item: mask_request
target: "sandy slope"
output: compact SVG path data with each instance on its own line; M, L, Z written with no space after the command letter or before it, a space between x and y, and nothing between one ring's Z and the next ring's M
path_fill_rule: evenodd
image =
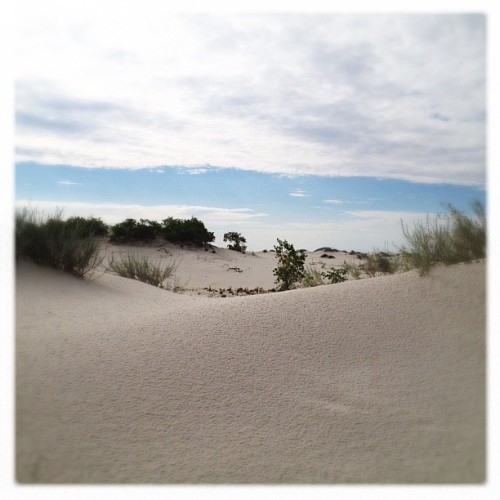
M16 335L17 479L22 482L71 483L129 482L178 483L321 483L482 482L485 477L485 262L437 269L423 279L412 273L273 294L220 300L172 293L129 280L107 275L92 283L28 264L17 266Z
M235 290L240 287L252 289L257 288L271 289L276 286L273 270L277 265L275 254L271 252L259 252L242 254L225 248L214 248L215 253L198 248L185 246L182 250L178 245L167 243L160 246L156 242L149 245L114 245L109 243L105 244L103 249L106 255L105 265L112 257L119 260L121 255L131 254L162 262L175 262L177 266L176 277L177 283L185 289L183 293L215 295L207 292L204 288L218 289L231 287ZM349 262L360 262L357 258L344 252L327 252L332 258L320 258L325 252L307 252L306 265L320 269L332 267L340 267L344 261Z

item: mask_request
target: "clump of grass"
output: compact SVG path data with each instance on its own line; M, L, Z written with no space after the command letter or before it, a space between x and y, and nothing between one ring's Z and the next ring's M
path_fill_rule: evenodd
M450 204L446 205L452 221L451 234L454 246L454 258L462 262L469 262L475 259L486 257L486 246L487 240L486 235L487 225L485 209L483 205L477 200L472 202L471 207L476 218L475 220L468 217Z
M393 265L397 272L407 272L415 268L407 253L398 253L393 256L392 261Z
M169 288L163 283L168 279L173 277L177 268L176 261L165 262L165 260L159 259L154 260L144 256L140 256L132 254L128 254L125 256L121 256L119 260L115 260L113 255L108 264L108 269L115 274L122 277L133 279L155 286L162 288ZM178 284L174 284L174 289L179 289Z
M37 213L36 209L24 208L16 212L15 221L16 259L23 258L31 260L37 264L60 269L80 277L95 269L102 263L103 259L99 252L100 244L97 238L92 234L83 235L79 224L63 220L61 211L57 212L54 216L46 217Z
M371 253L367 254L365 258L365 262L358 267L363 271L370 277L374 277L383 274L394 274L398 269L398 261L391 255L386 252L376 250Z
M323 285L325 284L323 280L323 274L318 270L311 266L307 266L303 272L303 276L300 281L300 286L305 288L308 287L313 287Z
M347 263L349 262L344 261L344 262L341 269L346 272L345 273L345 274L349 274L351 276L355 279L360 279L362 271L361 265L359 264Z
M415 223L412 231L402 224L403 233L410 246L401 248L401 253L404 259L414 267L418 269L421 275L426 274L435 264L442 263L447 265L462 262L469 262L474 259L486 257L486 217L483 205L477 200L471 203L475 218L471 218L450 204L445 205L449 214L439 215L434 218L427 216L425 222L419 222Z

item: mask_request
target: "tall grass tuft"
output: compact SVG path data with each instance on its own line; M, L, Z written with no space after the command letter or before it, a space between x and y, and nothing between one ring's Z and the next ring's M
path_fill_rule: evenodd
M169 288L163 283L168 279L174 276L177 266L176 261L166 262L161 259L153 260L147 257L131 254L125 256L121 256L119 260L115 260L113 255L108 264L108 269L119 276L137 280L155 286L162 288ZM174 284L174 289L179 285Z
M92 233L82 238L80 225L63 220L61 210L53 216L45 217L37 213L36 209L23 208L17 211L15 217L16 259L23 258L29 259L37 264L60 269L80 277L95 269L101 264L103 259L100 255L100 244Z
M359 266L360 270L364 271L369 277L373 277L385 274L394 274L398 269L397 260L391 255L386 252L382 252L375 249L373 252L368 254L364 263Z
M356 280L361 278L362 269L360 264L355 264L344 261L341 268L344 272L346 276L347 274L351 276Z
M323 276L322 272L318 270L311 266L307 266L304 271L303 276L300 281L299 286L304 288L317 286L324 285Z
M486 254L486 217L483 205L477 200L472 203L472 208L476 218L471 218L450 204L445 205L448 213L434 218L427 216L425 222L418 222L414 224L413 230L402 224L403 233L409 245L401 248L402 258L418 269L421 275L426 274L435 264L442 263L447 265L462 262L469 262L474 259L484 258Z
M446 205L452 220L452 230L451 235L454 245L454 251L455 257L458 261L465 262L480 258L486 257L486 245L487 241L486 234L487 228L486 215L484 207L477 199L470 205L476 218L475 220L468 217L450 204Z

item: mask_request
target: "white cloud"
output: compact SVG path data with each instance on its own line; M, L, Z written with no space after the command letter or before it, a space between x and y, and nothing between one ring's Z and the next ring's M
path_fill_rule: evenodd
M344 201L336 199L327 199L323 201L325 202L324 203L332 204L336 204L336 205L345 203Z
M201 168L187 167L183 167L178 170L178 173L182 174L197 175L201 175L206 173L210 170L207 168Z
M63 185L81 185L81 184L76 182L65 180L61 181L59 181L56 183Z
M293 192L289 193L289 196L296 197L309 197L312 195L307 194L305 191L300 189L297 189Z
M450 182L482 185L485 180L485 17L478 15L345 15L311 14L289 15L172 15L155 6L148 8L132 3L99 5L100 16L88 5L56 4L46 2L33 4L20 15L17 42L17 159L70 165L144 168L158 165L214 165L288 174L354 175L400 178L423 182Z
M120 222L127 218L161 220L169 216L181 218L199 217L208 224L214 225L237 224L242 225L256 223L269 214L258 212L248 208L226 208L190 205L156 205L150 206L135 204L67 202L53 201L31 200L16 200L16 207L31 207L46 213L52 213L59 209L64 209L64 216L91 216L102 217L103 221L109 224Z

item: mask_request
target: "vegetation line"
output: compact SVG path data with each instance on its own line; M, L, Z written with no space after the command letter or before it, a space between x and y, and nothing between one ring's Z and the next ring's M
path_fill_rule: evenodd
M362 262L358 264L345 263L340 267L326 269L323 262L321 271L311 266L305 267L306 250L295 250L293 244L278 238L273 250L278 264L273 270L277 290L282 291L300 287L309 287L325 284L325 279L330 283L342 283L348 274L357 279L363 274L369 277L417 269L420 275L426 274L434 266L440 263L447 265L486 257L487 229L485 208L477 199L472 203L473 217L469 217L449 203L445 206L446 212L416 223L411 229L401 221L402 230L407 243L399 248L396 254L376 250L369 254L357 255ZM209 243L215 240L214 233L207 230L203 222L194 217L184 220L168 217L160 223L146 219L128 219L113 226L108 226L99 218L70 217L64 221L60 210L53 216L46 217L38 214L36 210L24 208L16 212L15 229L16 259L23 258L31 260L35 263L60 269L82 277L102 264L104 258L100 251L100 241L105 237L116 243L153 240L160 236L171 242L194 244L208 249ZM175 261L155 260L135 255L127 255L117 260L112 257L108 264L107 269L117 275L139 280L157 287L175 289L178 285L170 286L167 281L176 275L177 265ZM228 248L242 253L246 252L246 239L239 232L224 233L224 241L229 242Z

